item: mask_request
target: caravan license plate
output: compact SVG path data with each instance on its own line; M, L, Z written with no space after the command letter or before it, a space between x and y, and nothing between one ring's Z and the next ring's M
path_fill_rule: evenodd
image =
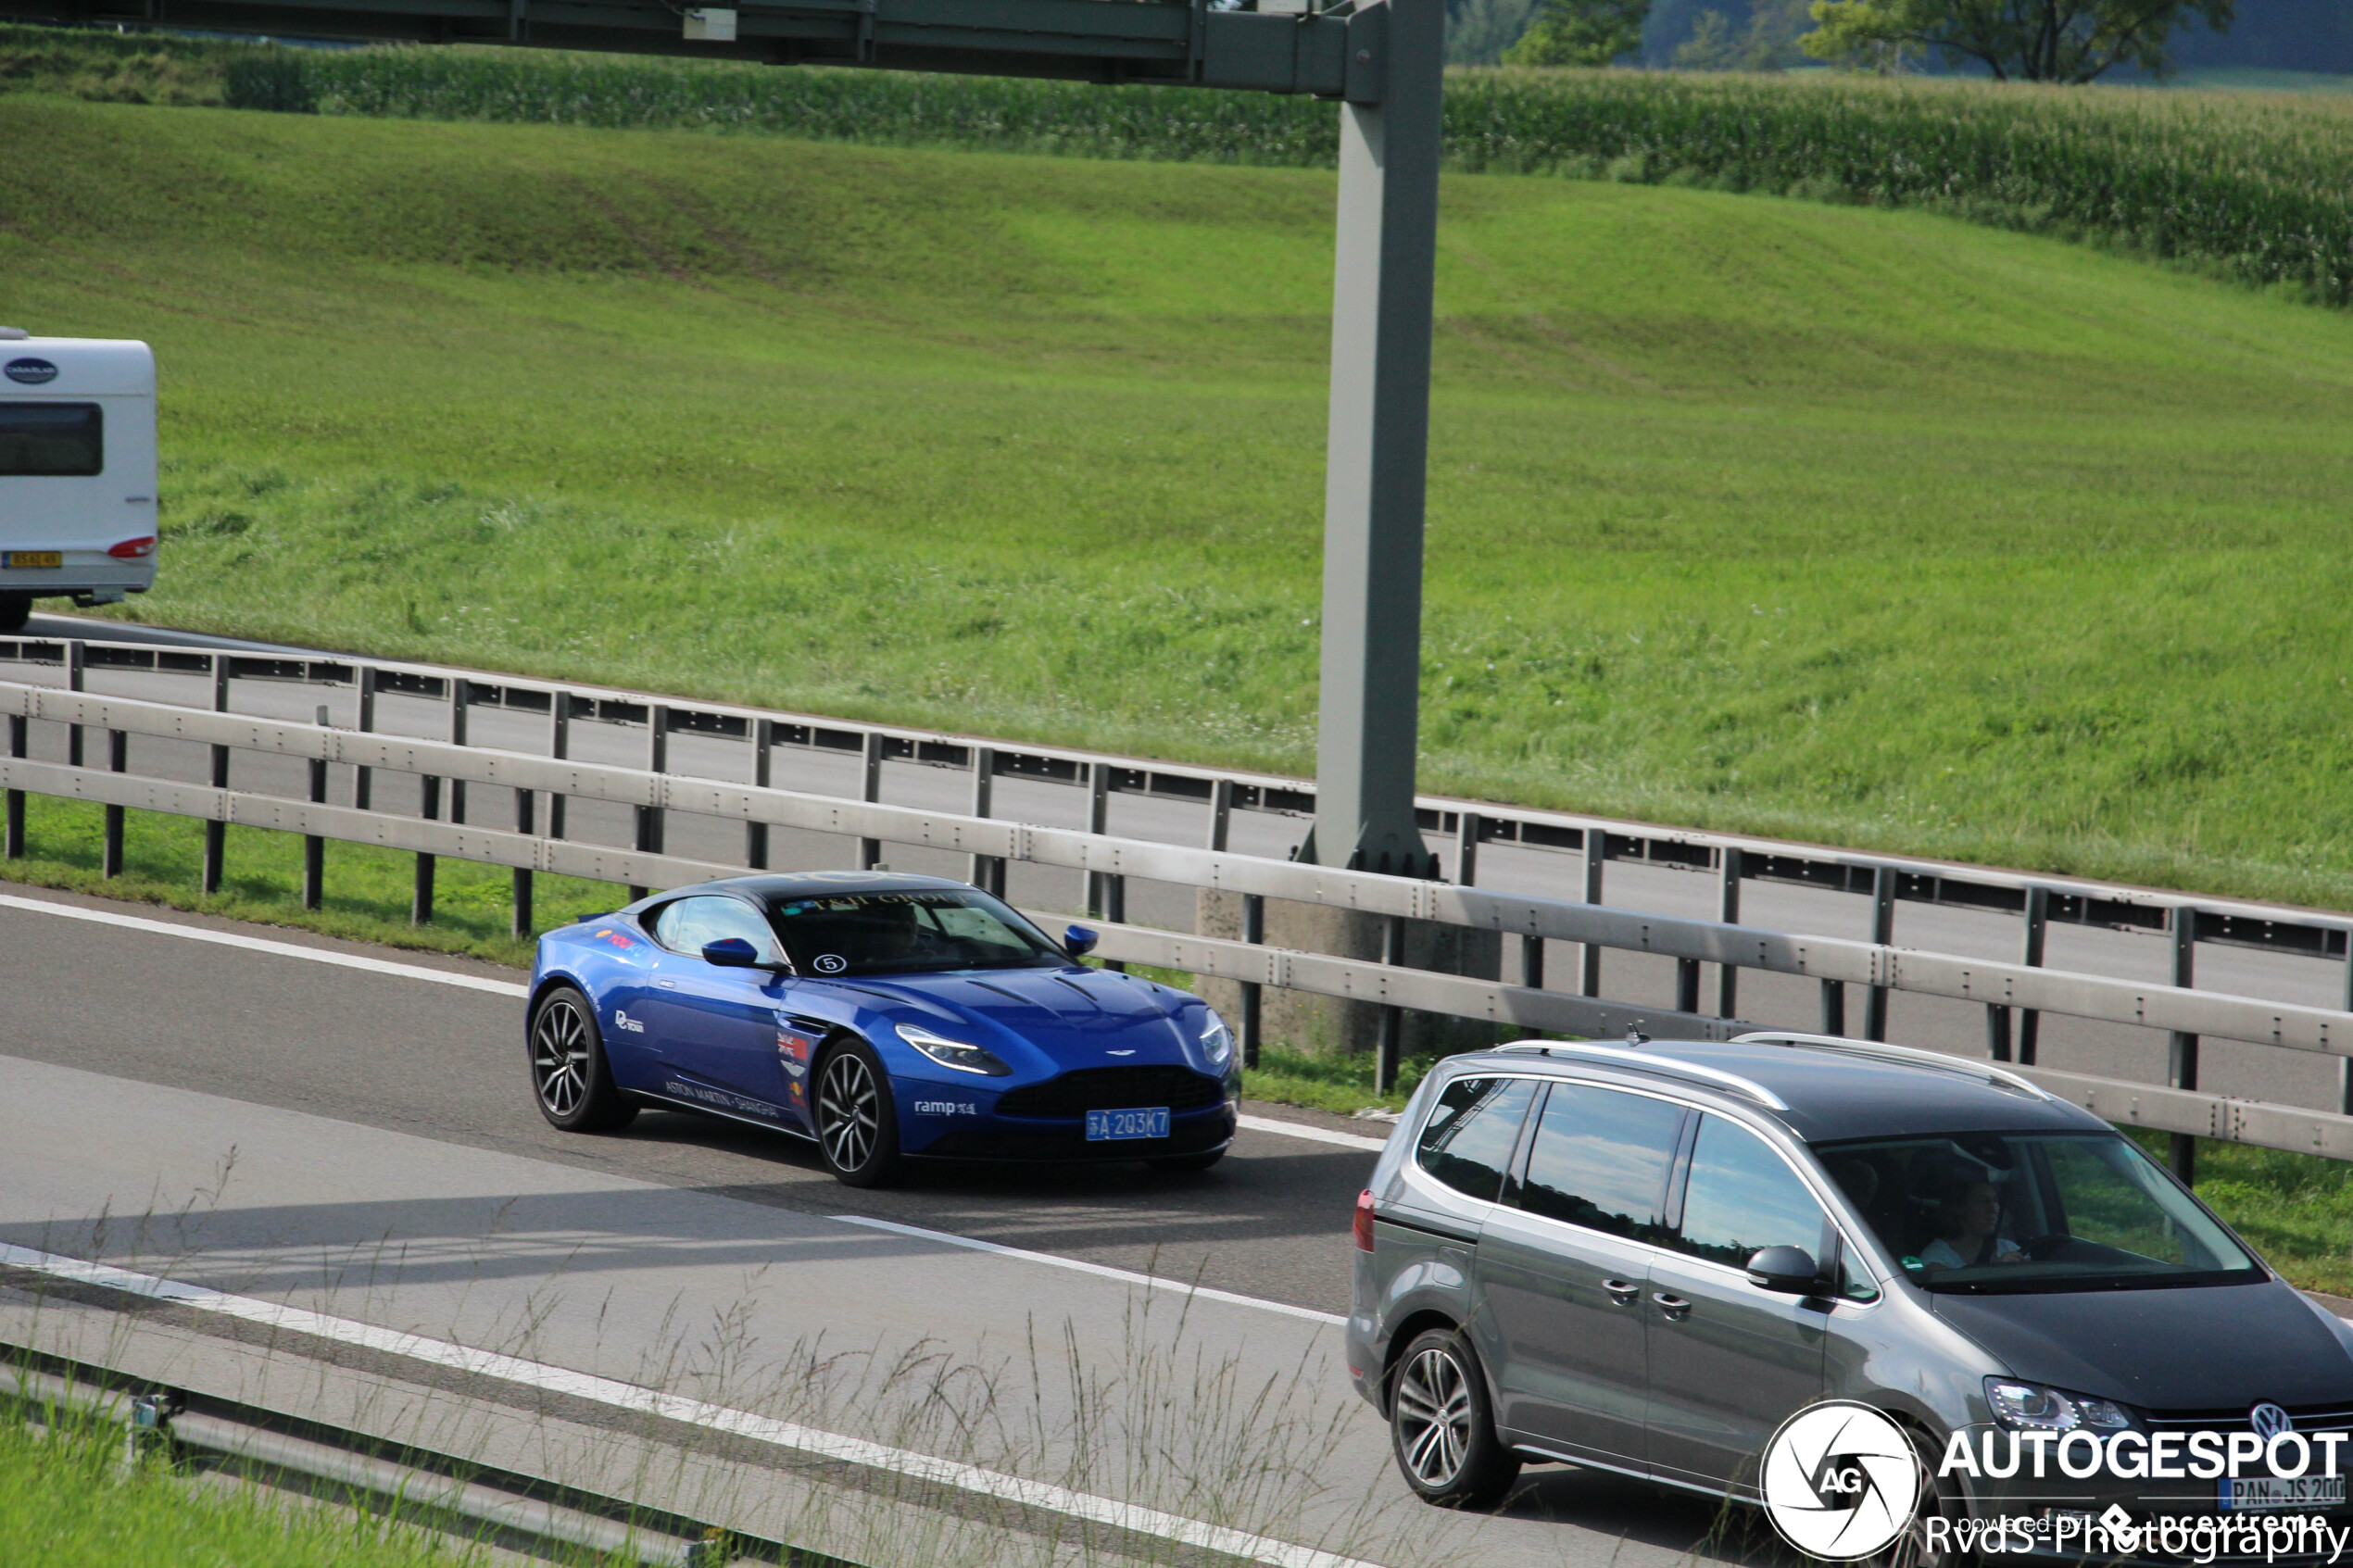
M2261 1512L2342 1506L2347 1501L2347 1483L2344 1475L2289 1478L2268 1476L2236 1478L2223 1477L2219 1484L2219 1509L2225 1512Z
M1114 1110L1090 1110L1086 1113L1086 1137L1088 1141L1163 1138L1170 1136L1170 1112L1167 1107Z
M62 569L62 553L57 551L10 551L0 555L0 566L14 569Z

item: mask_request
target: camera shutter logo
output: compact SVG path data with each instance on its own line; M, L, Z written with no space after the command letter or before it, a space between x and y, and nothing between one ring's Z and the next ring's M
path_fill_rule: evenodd
M1869 1557L1894 1543L1910 1524L1921 1493L1920 1463L1909 1437L1893 1419L1872 1407L1848 1401L1831 1401L1809 1406L1782 1424L1765 1449L1761 1482L1762 1501L1774 1528L1794 1548L1817 1559L1843 1562Z
M25 385L42 385L56 380L59 373L58 368L52 362L43 358L27 357L11 360L5 367L5 373L9 380Z
M2250 1408L2248 1419L2253 1431L2267 1442L2293 1430L2293 1422L2289 1412L2276 1402L2259 1400Z

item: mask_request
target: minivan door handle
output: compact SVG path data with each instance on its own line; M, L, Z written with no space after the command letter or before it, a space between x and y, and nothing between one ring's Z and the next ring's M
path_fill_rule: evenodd
M1667 1319L1679 1322L1688 1316L1692 1303L1687 1298L1662 1292L1654 1294L1653 1299Z
M1608 1278L1602 1283L1602 1287L1618 1306L1629 1306L1634 1304L1640 1294L1640 1285Z

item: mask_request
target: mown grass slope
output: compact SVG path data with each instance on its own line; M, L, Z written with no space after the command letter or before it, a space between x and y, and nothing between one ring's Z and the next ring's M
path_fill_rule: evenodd
M1292 769L1311 761L1332 181L1320 171L1066 161L638 132L379 121L101 106L19 94L0 107L0 320L155 341L166 377L167 550L145 618L886 718ZM1431 477L1424 777L1433 787L2338 904L2353 900L2345 497L2353 488L2353 320L2090 251L1930 217L1684 190L1462 176L1446 185Z

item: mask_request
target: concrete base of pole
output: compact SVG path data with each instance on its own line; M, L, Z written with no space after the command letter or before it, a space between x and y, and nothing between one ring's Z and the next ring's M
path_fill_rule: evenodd
M1382 1006L1268 987L1262 994L1261 1035L1267 1046L1318 1055L1370 1053L1379 1047ZM1264 939L1266 945L1374 961L1383 959L1385 920L1381 916L1268 898L1265 902ZM1502 935L1418 922L1406 922L1404 967L1491 979L1501 978ZM1403 1015L1400 1052L1404 1059L1492 1047L1500 1039L1495 1024L1407 1010ZM1206 889L1197 893L1196 930L1201 935L1235 940L1243 939L1243 897ZM1235 982L1202 978L1194 988L1237 1028L1241 1015L1240 985Z

